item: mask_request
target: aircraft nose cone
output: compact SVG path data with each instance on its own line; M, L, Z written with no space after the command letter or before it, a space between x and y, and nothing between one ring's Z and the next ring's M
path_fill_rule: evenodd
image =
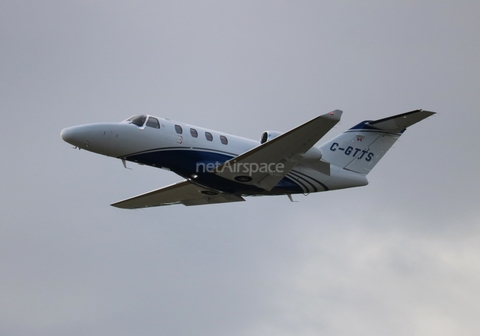
M71 127L63 129L61 132L61 136L64 141L73 145L79 147L85 142L85 135L86 133L84 127L80 126L74 126L76 127Z

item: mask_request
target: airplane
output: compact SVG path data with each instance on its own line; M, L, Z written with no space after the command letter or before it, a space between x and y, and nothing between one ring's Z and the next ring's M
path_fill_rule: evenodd
M367 176L407 128L436 113L421 109L377 120L363 121L334 138L319 146L315 144L340 121L343 111L337 110L321 115L286 132L264 131L258 141L253 140L146 114L136 115L117 123L96 123L65 128L61 132L62 139L80 149L120 159L125 167L127 161L171 171L183 177L183 181L111 204L116 208L132 209L181 204L187 206L245 201L246 196L286 195L293 202L292 195L313 193L368 185Z

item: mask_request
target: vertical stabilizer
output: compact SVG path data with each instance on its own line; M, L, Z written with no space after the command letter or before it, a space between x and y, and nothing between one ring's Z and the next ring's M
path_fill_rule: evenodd
M418 110L374 121L365 121L353 127L320 147L323 154L322 159L327 161L334 165L350 171L366 175L370 172L408 127L436 113L434 112L419 110Z

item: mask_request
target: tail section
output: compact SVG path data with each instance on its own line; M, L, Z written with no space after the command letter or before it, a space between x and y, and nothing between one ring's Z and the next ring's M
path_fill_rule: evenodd
M365 121L353 127L320 147L323 154L322 159L331 163L331 164L356 173L367 175L403 133L406 128L436 113L419 109L411 112L373 121Z

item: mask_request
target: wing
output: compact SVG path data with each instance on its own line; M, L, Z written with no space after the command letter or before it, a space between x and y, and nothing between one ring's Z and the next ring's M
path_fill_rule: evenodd
M307 122L277 137L254 148L226 162L215 169L214 173L224 178L250 185L254 185L269 191L302 159L304 154L329 131L332 127L338 123L342 114L341 110L336 110L329 113L322 115Z
M244 198L231 194L221 193L217 191L201 187L186 180L181 182L171 185L131 198L111 204L112 206L127 209L132 209L170 205L177 204L182 204L187 206L209 204L244 201Z

